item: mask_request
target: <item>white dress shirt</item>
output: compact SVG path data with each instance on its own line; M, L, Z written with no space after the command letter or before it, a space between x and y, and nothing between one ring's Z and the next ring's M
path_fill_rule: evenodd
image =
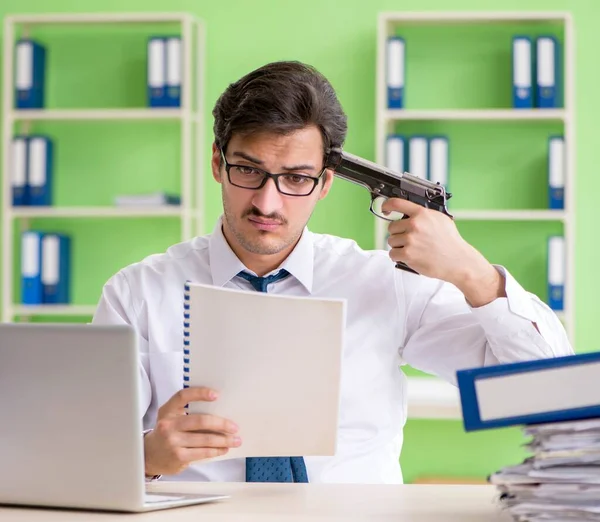
M347 299L347 330L344 349L337 454L332 457L307 457L305 461L310 482L402 483L399 461L406 415L406 378L399 367L405 363L454 383L457 369L508 362L573 354L564 329L554 312L535 296L525 291L504 268L496 267L506 278L506 298L499 298L487 305L473 309L454 285L397 269L385 251L364 251L352 240L318 234L305 230L296 247L280 267L288 270L291 276L269 285L268 293ZM158 408L182 387L183 313L183 289L186 280L224 287L252 290L252 285L235 274L246 269L224 239L220 219L212 234L174 245L164 253L151 256L118 272L105 285L93 323L132 324L139 336L142 409L144 429L154 427ZM196 463L181 473L162 480L245 481L245 459L229 459L207 463Z

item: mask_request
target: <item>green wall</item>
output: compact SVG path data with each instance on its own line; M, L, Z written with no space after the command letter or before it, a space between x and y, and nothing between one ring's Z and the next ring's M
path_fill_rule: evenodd
M206 98L206 154L212 137L210 110L224 87L250 70L272 60L296 59L313 64L331 79L349 116L348 151L374 159L376 19L379 11L415 10L568 10L574 14L576 34L577 231L576 330L578 352L598 349L594 327L596 298L600 285L594 271L598 258L594 191L586 188L595 181L597 165L596 119L600 113L600 100L596 93L600 75L597 63L600 35L597 30L600 3L594 0L395 0L352 0L256 1L118 0L4 0L0 5L0 16L16 13L120 11L186 11L204 19L207 29ZM178 126L172 123L71 123L36 124L34 131L53 133L59 146L56 204L109 205L115 192L179 190ZM144 49L139 36L164 31L163 27L138 29L45 29L41 34L51 46L48 95L50 107L144 106ZM463 208L483 207L473 202L480 196L488 208L504 208L526 204L533 208L543 206L543 197L535 194L535 187L544 188L545 179L527 180L525 196L507 196L533 166L542 170L543 151L522 147L523 139L539 138L557 129L551 125L497 123L474 131L471 123L415 123L401 129L410 132L448 132L453 143L479 136L472 153L457 145L451 162L466 174L455 181L456 204ZM178 224L174 219L101 221L91 219L33 222L37 228L67 231L78 238L74 245L74 303L96 303L103 282L119 268L178 241ZM406 482L424 474L483 477L500 466L522 459L520 432L512 429L466 435L458 421L411 421L407 423L402 461ZM459 223L464 237L475 242L493 236L480 247L492 261L503 263L531 290L545 296L544 277L539 264L545 253L540 238L560 230L560 224L495 224ZM464 61L485 73L473 93L452 89L436 90L441 76L449 81L459 72L443 56L415 55L413 78L419 78L419 89L407 90L411 107L468 107L472 104L507 105L508 97L497 90L499 85L483 52ZM337 180L330 196L318 206L311 222L311 229L355 238L365 248L373 247L373 224L368 209L368 196L361 188ZM206 176L206 221L208 232L221 210L219 187ZM432 33L421 49L430 50L442 33ZM501 136L499 149L490 145L490 136ZM450 35L455 46L460 46L461 35ZM464 41L485 37L469 33ZM473 48L462 43L461 54ZM512 238L514 230L525 231L516 238Z

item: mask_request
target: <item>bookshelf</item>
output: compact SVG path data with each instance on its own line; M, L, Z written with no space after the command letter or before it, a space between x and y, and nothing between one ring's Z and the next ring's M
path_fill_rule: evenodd
M39 305L20 305L14 283L19 274L18 238L21 232L49 224L53 226L58 222L78 225L111 219L126 227L128 223L144 221L151 227L165 219L176 221L180 240L187 240L203 230L203 210L204 84L205 31L202 21L187 13L120 13L9 15L4 18L2 149L2 200L1 214L2 228L1 321L30 320L41 317L51 320L67 317L89 317L94 314L95 304ZM126 138L152 126L172 125L177 129L177 149L173 154L179 164L176 169L182 205L158 207L121 207L99 204L87 206L77 199L74 205L60 205L45 207L13 207L10 174L10 157L11 141L14 134L30 135L41 124L45 133L52 136L55 124L64 132L65 126L81 126L84 130L105 124L118 125ZM145 62L127 62L127 68L138 71L139 93L137 106L112 107L109 103L99 107L75 107L61 106L60 102L47 104L45 109L20 110L14 107L14 60L16 39L20 37L33 37L43 42L47 31L76 31L78 38L85 38L91 28L100 29L104 38L110 38L111 31L130 32L132 36L126 42L134 42L139 57L145 56L147 37L158 32L180 35L182 40L182 94L180 107L151 108L144 106L146 85ZM118 82L118 74L134 74L124 69L111 72L110 81ZM69 148L69 139L58 142L61 152ZM61 172L55 168L54 181L60 180ZM103 237L98 237L98 249L107 240ZM47 49L52 54L54 44L50 38ZM138 246L138 252L153 253L151 246L146 251ZM47 62L46 75L54 74ZM97 233L101 230L96 223L92 228ZM60 42L64 51L66 36ZM93 299L99 298L100 286ZM120 188L113 188L115 197ZM117 53L124 53L121 45ZM72 279L72 284L77 285L78 281Z
M386 137L391 133L405 134L446 135L449 139L449 190L454 196L449 202L449 208L463 237L486 255L490 261L505 265L524 287L545 299L546 256L545 251L547 235L560 234L565 237L566 265L564 311L557 312L574 346L575 298L574 294L575 188L575 147L574 28L571 13L563 12L384 12L379 14L377 32L376 88L376 162L385 164ZM513 109L511 102L511 36L518 34L555 34L559 38L563 106L555 109ZM440 419L461 419L458 390L436 378L424 377L408 367L408 417L413 418ZM565 138L565 209L560 211L544 208L547 185L545 158L547 136L561 133ZM386 43L389 36L402 36L406 41L404 109L387 108L386 61ZM387 226L385 221L375 218L375 248L385 249ZM477 169L481 172L489 171L488 179L474 174ZM487 156L494 165L487 169Z

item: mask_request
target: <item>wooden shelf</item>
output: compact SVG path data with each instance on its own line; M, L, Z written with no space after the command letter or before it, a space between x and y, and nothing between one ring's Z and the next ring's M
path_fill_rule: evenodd
M380 13L380 21L391 23L425 23L446 24L469 23L504 23L537 22L541 23L552 22L563 22L572 18L570 12L495 12L447 12L439 11L437 12L384 12Z
M119 121L160 120L180 120L186 118L196 120L197 116L190 112L177 108L152 108L106 109L42 109L40 110L31 109L12 110L8 117L15 121Z
M37 15L10 15L5 18L13 24L36 25L69 24L98 24L139 23L143 24L150 23L182 23L186 21L196 21L192 16L185 13L163 12L165 13L107 13L89 14L85 13L77 14L65 14L61 13Z
M60 305L19 305L13 306L12 311L13 316L87 316L93 316L96 309L96 305Z
M567 112L563 109L494 109L436 110L389 109L384 110L384 119L391 121L439 121L444 120L448 121L455 120L488 121L565 121L567 117Z
M69 218L92 217L102 218L153 217L181 217L185 215L185 211L180 206L148 207L141 206L137 207L20 207L13 207L11 213L16 218Z

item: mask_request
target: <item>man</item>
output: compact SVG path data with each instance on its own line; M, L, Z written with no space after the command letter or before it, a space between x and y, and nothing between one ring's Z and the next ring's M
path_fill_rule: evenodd
M410 218L389 224L391 251L364 252L351 240L310 233L305 227L317 202L327 196L333 181L333 172L327 168L327 150L344 145L347 119L329 82L313 68L296 62L277 62L258 69L228 87L214 106L214 141L211 166L214 179L221 184L224 213L210 235L172 246L163 254L151 256L118 272L106 284L93 322L133 325L139 334L144 417L146 474L178 480L227 481L283 480L323 482L401 483L399 457L406 414L406 379L398 366L406 363L455 383L456 369L499 363L572 354L572 350L557 316L535 296L526 292L504 268L492 265L461 237L453 221L443 214L399 199L387 200L383 210L405 213ZM278 274L274 281L261 287L270 293L347 299L347 331L344 355L337 455L332 457L282 458L270 467L279 469L277 477L256 474L265 459L229 459L202 463L203 459L223 455L244 442L234 420L183 412L188 402L218 400L218 390L192 388L182 391L182 296L185 280L253 291L258 287L253 278ZM396 269L394 261L404 261L422 276ZM235 325L235 317L223 317L224 326Z

